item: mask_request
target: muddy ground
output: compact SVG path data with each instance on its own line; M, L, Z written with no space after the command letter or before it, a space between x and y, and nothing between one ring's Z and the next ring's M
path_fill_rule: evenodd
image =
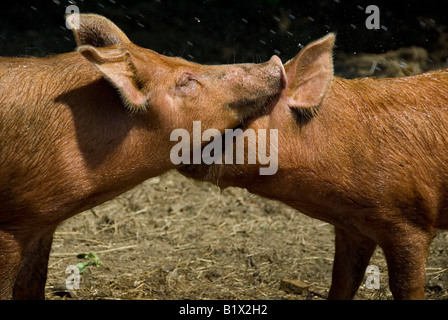
M298 299L325 299L330 285L334 250L334 231L331 225L308 217L284 205L253 195L242 189L232 188L222 191L210 184L200 184L187 179L176 172L170 172L163 176L151 179L115 199L67 220L57 229L51 253L46 293L46 299ZM397 76L418 73L427 70L428 52L419 48L406 48L380 55L336 56L338 74L345 76ZM427 266L426 293L428 299L448 299L448 231L438 233L433 243ZM355 299L392 299L388 286L387 268L383 253L378 248L370 264L377 266L380 272L380 289L368 289L364 282ZM89 265L81 276L79 289L66 291L67 266L86 261L77 258L76 254L94 252L100 258L100 267ZM281 282L285 280L296 280L302 282L303 288L292 287L288 290ZM443 61L435 67L448 67Z

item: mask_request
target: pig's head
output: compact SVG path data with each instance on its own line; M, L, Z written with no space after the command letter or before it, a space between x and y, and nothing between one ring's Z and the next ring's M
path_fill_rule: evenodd
M267 103L282 90L285 83L284 69L279 58L274 56L269 62L258 64L222 65L207 66L189 62L180 58L168 57L133 44L117 26L104 17L92 14L68 15L67 20L72 26L80 53L118 90L125 106L130 112L147 118L152 132L159 130L156 134L170 145L170 133L175 129L181 128L192 132L193 121L201 121L201 130L213 128L223 132L225 128L237 127L241 122L263 110Z
M245 123L242 127L245 133L251 130L255 135L247 135L248 142L245 146L245 158L243 164L225 163L225 152L223 152L222 164L201 165L190 165L178 169L181 173L191 178L213 182L224 188L230 186L238 186L254 190L253 186L266 186L267 182L282 179L283 182L288 181L284 174L288 175L288 170L300 168L302 163L308 161L318 147L313 139L317 128L314 124L321 118L320 113L333 82L333 72L332 51L335 39L334 34L330 34L304 47L293 59L285 63L285 68L287 83L280 95L268 105L266 114L256 117ZM260 142L269 150L271 144L270 137L271 129L276 130L278 142L274 149L270 151L272 160L278 161L272 176L261 176L259 168L268 166L258 161L252 164L248 163L248 149L260 150ZM264 131L268 137L260 139L260 130ZM236 147L235 143L225 148L232 148L235 155ZM272 157L273 152L277 152L276 157Z

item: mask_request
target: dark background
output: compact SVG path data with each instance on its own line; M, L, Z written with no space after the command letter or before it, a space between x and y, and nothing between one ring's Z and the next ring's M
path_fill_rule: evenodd
M1 4L0 35L0 55L7 56L45 55L72 51L76 46L70 30L66 29L64 17L66 6L76 4L82 13L90 12L104 15L116 23L136 44L168 55L179 56L201 63L223 63L258 62L266 60L275 53L285 62L296 54L304 45L330 32L337 32L337 51L355 55L362 52L379 53L404 47L415 46L423 47L429 52L440 52L430 59L447 60L447 36L448 14L446 1L375 1L317 0L308 1L294 0L250 0L246 1L220 0L166 0L132 1L116 0L90 1L35 0ZM366 28L365 22L369 14L365 13L365 8L372 3L380 8L381 29L371 30Z

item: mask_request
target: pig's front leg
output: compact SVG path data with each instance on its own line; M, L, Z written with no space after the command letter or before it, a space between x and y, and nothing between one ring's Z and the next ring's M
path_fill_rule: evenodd
M55 229L56 228L52 227L42 232L41 235L30 240L25 250L23 251L21 265L15 283L13 293L13 299L18 300L24 299L39 300L45 299L45 287L47 275L48 261Z
M424 299L425 268L431 242L434 235L434 230L419 228L419 226L410 223L404 224L403 223L393 227L394 233L386 229L383 233L384 237L380 244L385 254L389 272L389 286L395 300L404 299L408 300L413 299Z
M352 299L356 293L364 277L365 270L376 247L376 243L372 240L358 234L335 227L336 240L335 243L335 257L333 266L332 281L328 297L328 299Z
M20 250L21 246L20 241L9 231L4 230L0 230L0 300L7 300L12 299L14 285L16 277L20 267L21 261L21 254Z

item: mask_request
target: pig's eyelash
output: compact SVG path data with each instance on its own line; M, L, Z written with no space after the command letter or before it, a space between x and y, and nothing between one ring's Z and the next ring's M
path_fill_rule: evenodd
M195 82L196 83L200 84L198 80L191 74L189 73L185 73L179 80L177 83L177 86L180 87L184 87L190 84Z
M177 82L177 86L182 87L187 85L192 79L190 74L184 74Z

